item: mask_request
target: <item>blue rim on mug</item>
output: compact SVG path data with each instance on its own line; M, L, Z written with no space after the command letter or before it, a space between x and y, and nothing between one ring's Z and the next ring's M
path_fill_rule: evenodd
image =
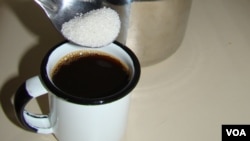
M46 66L49 60L50 54L56 49L62 45L70 42L64 42L51 49L45 56L41 64L40 70L41 72L40 76L44 84L49 90L50 91L57 96L67 101L78 104L87 105L96 105L109 103L119 99L125 96L131 92L137 84L139 80L141 72L140 65L140 64L137 57L136 56L129 48L122 44L116 41L113 43L125 51L130 57L133 62L134 72L131 79L126 86L122 89L108 96L99 98L88 98L78 97L72 96L72 95L61 90L54 85L49 78L50 77L49 74L46 69Z

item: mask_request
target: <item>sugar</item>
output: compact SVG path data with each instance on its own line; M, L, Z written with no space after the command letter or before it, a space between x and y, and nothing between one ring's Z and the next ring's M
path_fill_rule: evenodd
M68 39L74 42L83 46L94 47L100 47L104 46L113 42L118 35L120 30L121 24L118 13L110 8L103 7L105 8L96 9L84 14L80 13L76 14L74 18L69 21L64 23L61 30L64 36Z

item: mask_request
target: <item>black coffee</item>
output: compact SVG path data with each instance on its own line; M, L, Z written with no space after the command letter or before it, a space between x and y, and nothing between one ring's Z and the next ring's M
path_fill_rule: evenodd
M66 56L57 64L52 73L52 80L55 85L62 90L68 93L77 97L92 98L98 98L107 96L113 94L123 88L127 84L130 79L130 73L125 65L115 58L105 54L96 52L88 53L76 52Z

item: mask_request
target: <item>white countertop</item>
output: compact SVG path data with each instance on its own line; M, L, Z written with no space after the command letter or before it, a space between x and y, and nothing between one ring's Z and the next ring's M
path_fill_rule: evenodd
M176 53L169 58L162 62L152 66L142 68L142 73L141 80L133 94L128 123L128 129L123 141L164 141L168 140L173 141L221 141L221 124L250 124L250 51L250 0L193 0L193 2L186 34L183 43ZM56 141L52 135L44 135L27 132L16 125L16 121L13 114L13 108L11 104L11 97L21 82L34 75L38 74L41 59L48 49L55 45L63 40L49 23L45 16L32 0L0 0L0 90L1 103L0 114L0 141L25 141L29 140L44 141ZM30 107L36 111L37 102L32 102ZM38 103L44 102L44 98L41 98ZM44 110L45 106L40 108Z

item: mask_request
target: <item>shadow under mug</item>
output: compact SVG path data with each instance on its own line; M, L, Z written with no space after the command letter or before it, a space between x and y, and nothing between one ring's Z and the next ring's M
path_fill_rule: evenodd
M137 58L132 51L125 46L117 42L111 44L100 48L88 48L82 47L66 42L65 42L50 50L44 58L41 67L40 76L33 77L25 81L18 89L14 100L15 110L19 121L24 129L37 133L48 134L54 134L59 141L111 141L119 141L122 137L126 128L127 117L131 92L139 81L140 73L140 65ZM62 57L72 52L79 51L79 50L87 52L90 51L100 51L115 57L124 63L128 67L131 74L129 82L122 88L116 92L109 95L109 96L98 98L93 98L75 97L57 88L53 83L50 75L53 68ZM48 115L40 115L29 112L25 110L25 107L31 100L48 93L50 111Z

